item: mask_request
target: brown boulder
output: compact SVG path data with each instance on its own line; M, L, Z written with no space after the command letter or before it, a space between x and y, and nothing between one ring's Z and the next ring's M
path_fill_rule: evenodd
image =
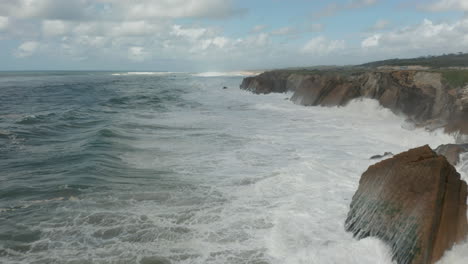
M437 155L429 146L423 146L400 154L371 166L362 175L358 189L353 198L345 225L347 231L352 231L357 238L364 238L370 236L378 237L391 246L394 260L401 264L432 264L441 258L445 250L451 248L453 244L464 239L467 233L466 202L466 184L445 157Z

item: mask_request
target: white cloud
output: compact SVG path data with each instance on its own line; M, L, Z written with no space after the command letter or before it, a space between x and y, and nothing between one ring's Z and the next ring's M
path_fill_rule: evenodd
M9 19L8 17L0 16L0 31L2 31L8 28L9 24Z
M176 36L185 37L194 40L198 39L207 33L207 30L204 28L182 28L182 26L178 25L174 25L172 28L171 34Z
M229 42L229 40L225 37L215 37L215 38L210 40L211 44L219 48L224 48Z
M157 1L151 0L139 0L135 1L117 0L102 0L114 3L122 10L126 17L131 19L140 18L152 18L156 17L161 18L173 18L196 17L223 18L238 13L239 10L234 9L231 0L161 0Z
M381 30L385 29L390 25L390 21L384 19L380 19L369 29L374 30Z
M468 51L468 17L459 21L452 23L443 22L441 23L435 23L430 20L426 19L421 23L416 25L392 31L371 36L363 40L361 44L362 48L376 48L382 51L391 51L395 53L413 53L413 55L446 53L463 51L464 52Z
M323 36L319 36L312 39L308 42L305 45L302 49L302 53L307 53L315 55L327 55L331 53L336 51L343 50L345 47L345 42L342 40L329 40Z
M193 45L190 51L194 53L210 50L208 49L221 49L227 46L230 42L228 38L224 37L214 37L216 38L211 38L202 40L198 42L198 45Z
M107 44L108 40L106 37L98 36L92 36L82 35L84 36L79 36L74 39L74 41L81 46L86 47L99 48L103 48Z
M128 58L133 61L137 62L141 62L147 59L148 59L149 53L145 51L144 47L137 46L133 46L128 48Z
M388 21L380 19L370 28L377 31L369 31L357 44L352 36L347 44L344 40L335 40L325 35L313 38L306 43L300 44L301 38L313 32L322 31L325 25L317 23L299 24L291 21L283 27L273 28L265 24L258 24L250 28L243 28L247 31L245 36L230 37L224 32L222 27L212 26L204 20L194 22L193 18L212 18L226 15L213 14L214 10L209 5L217 6L222 5L232 12L231 1L211 0L135 0L131 1L117 0L69 0L73 8L79 9L76 14L70 14L69 7L64 7L66 0L30 0L4 1L0 0L0 34L21 44L11 53L17 57L22 58L39 54L59 57L64 60L74 61L79 60L93 67L95 62L109 63L111 68L115 61L124 64L129 61L150 64L167 61L182 68L197 65L234 64L238 67L281 67L287 64L292 66L304 64L329 63L353 63L357 60L371 60L376 57L414 56L464 51L468 51L468 17L455 22L436 22L425 20L419 24L397 29L394 24L390 30ZM361 8L377 4L378 0L346 0L329 5L333 12ZM436 3L452 3L445 6L435 6L440 9L447 8L463 8L463 2L443 0ZM138 8L145 8L140 18L135 13ZM344 50L352 43L356 43L350 49Z
M43 39L49 43L47 50L42 48L40 52L56 52L60 50L63 56L71 57L75 60L94 59L100 57L104 59L115 58L140 62L146 61L152 54L156 54L173 59L200 57L209 57L221 50L233 50L236 42L220 33L220 28L182 26L177 24L171 25L167 22L159 23L152 21L129 21L117 22L66 22L68 29L67 34L58 39ZM50 30L49 35L57 31Z
M260 46L264 46L268 44L269 40L269 35L265 33L262 33L260 34L256 37L254 41L255 45Z
M270 40L269 34L265 33L261 33L253 36L250 36L244 39L241 39L241 42L248 48L259 47L264 47L269 44Z
M39 47L39 43L35 41L28 41L23 43L15 50L14 55L19 58L23 58L31 56L36 52Z
M64 35L67 31L67 26L63 21L57 20L46 20L42 22L42 31L44 35L49 36L55 36Z
M234 8L231 0L134 0L130 1L126 0L7 0L0 2L0 15L4 15L21 18L36 18L54 20L94 20L107 21L119 19L132 20L163 18L222 18L231 16L246 11Z
M426 9L433 11L444 11L451 10L464 11L468 11L468 1L466 0L439 0L437 1L423 7Z
M362 41L361 46L362 48L366 48L375 47L379 45L379 41L381 37L380 33L375 35L371 36Z
M312 32L319 32L323 31L324 27L324 25L323 24L315 23L316 24L312 24L301 27L295 28L297 27L287 26L283 27L270 31L271 35L282 36L300 36L300 35Z
M258 25L254 26L251 30L252 33L258 33L266 29L268 27L265 25Z
M116 36L141 36L153 34L157 33L160 29L160 27L155 24L144 21L140 20L142 21L126 21L116 25L112 27L111 31L111 35Z
M193 26L201 24L194 21L191 26L188 22L183 25L176 23L179 18L222 18L238 14L239 10L234 8L231 0L68 0L0 0L0 32L5 28L15 28L15 31L8 31L6 37L19 41L21 45L12 51L13 55L19 58L28 57L40 53L47 56L60 56L60 59L78 61L125 61L144 62L158 54L158 58L175 61L182 60L205 60L216 59L233 54L243 57L244 47L260 47L269 43L268 34L260 34L241 38L237 40L229 38L222 33L223 29L219 27L204 26Z
M92 1L87 0L21 0L11 1L7 0L0 3L0 15L6 15L11 17L24 18L40 18L54 20L60 19L67 20L83 19L86 15L85 13L89 10L88 8L92 5Z
M111 31L114 24L107 22L79 22L78 24L74 25L73 32L74 34L79 35L105 35L109 33Z

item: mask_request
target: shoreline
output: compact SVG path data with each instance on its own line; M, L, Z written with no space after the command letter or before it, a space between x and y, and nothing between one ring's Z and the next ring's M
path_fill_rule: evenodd
M354 99L363 98L369 98L377 100L382 107L387 108L396 114L402 114L417 127L423 127L431 131L442 127L446 133L455 135L457 143L468 143L468 84L459 85L446 80L445 74L436 71L422 70L379 70L374 69L365 71L323 70L302 71L280 70L266 72L256 76L244 78L239 88L258 94L293 92L290 100L297 104L308 106L344 106Z

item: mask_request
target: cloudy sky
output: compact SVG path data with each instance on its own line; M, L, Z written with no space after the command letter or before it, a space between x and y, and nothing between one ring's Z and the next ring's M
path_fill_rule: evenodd
M163 71L194 71L260 69L295 66L342 64L355 64L378 59L411 57L457 52L468 52L468 0L339 0L333 1L311 0L0 0L0 70L140 70Z

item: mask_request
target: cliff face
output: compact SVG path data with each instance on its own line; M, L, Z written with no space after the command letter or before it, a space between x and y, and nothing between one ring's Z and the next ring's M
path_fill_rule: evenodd
M445 126L446 132L455 132L459 131L463 134L468 134L468 85L464 87L452 87L445 82L441 73L426 71L403 70L397 71L373 71L369 71L350 73L331 72L295 73L291 71L273 71L264 73L258 76L245 78L241 84L241 88L259 94L293 92L292 101L299 104L310 106L343 106L353 99L363 97L377 99L382 106L390 109L396 113L402 113L418 125L433 129Z

